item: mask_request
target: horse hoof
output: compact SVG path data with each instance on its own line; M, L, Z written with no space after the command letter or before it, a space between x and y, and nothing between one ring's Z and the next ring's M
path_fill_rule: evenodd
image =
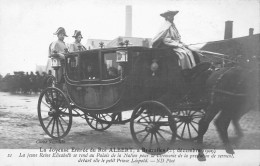
M197 154L197 159L200 161L206 161L206 158L204 154L199 154L198 156Z

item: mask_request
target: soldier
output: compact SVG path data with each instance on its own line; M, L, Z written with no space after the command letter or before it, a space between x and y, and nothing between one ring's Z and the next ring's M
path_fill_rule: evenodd
M58 77L57 81L60 82L62 82L62 78L64 67L64 65L62 63L65 58L63 54L61 53L65 53L67 49L67 47L64 41L64 38L67 37L65 30L63 27L59 27L57 31L53 34L56 35L57 35L58 40L51 43L49 47L49 57L58 56L55 58L59 58L61 61L61 67L58 71ZM51 70L50 66L51 62L49 59L47 66L47 71Z
M81 51L85 51L86 49L81 43L82 37L83 39L81 32L82 31L76 30L75 30L74 34L75 35L71 36L75 38L75 42L71 44L70 43L69 51L72 52Z

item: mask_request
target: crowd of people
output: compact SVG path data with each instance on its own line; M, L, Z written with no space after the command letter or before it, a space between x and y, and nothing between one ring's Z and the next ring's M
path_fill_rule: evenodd
M42 90L46 87L46 82L48 78L48 77L51 73L46 74L48 73L42 72L41 74L38 72L32 73L34 72L26 72L21 71L17 72L14 72L14 74L8 74L5 76L0 76L0 91L16 93L29 94L35 94L41 91Z

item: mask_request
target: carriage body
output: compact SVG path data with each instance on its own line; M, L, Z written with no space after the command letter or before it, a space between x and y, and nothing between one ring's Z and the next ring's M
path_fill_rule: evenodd
M109 48L97 49L79 52L69 53L65 54L65 82L69 99L80 109L92 113L109 113L120 112L126 110L133 109L138 103L149 100L155 100L159 99L166 94L170 87L173 88L180 79L179 73L180 69L178 63L177 57L169 54L169 50L165 49L160 49L141 47L119 47L117 48Z

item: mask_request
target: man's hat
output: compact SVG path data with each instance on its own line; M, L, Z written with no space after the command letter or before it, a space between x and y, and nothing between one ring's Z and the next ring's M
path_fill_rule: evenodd
M80 35L82 36L81 32L82 31L76 30L75 29L74 34L72 37L76 38L77 37ZM82 38L83 38L84 37L82 37Z
M169 11L169 10L159 15L165 18L168 16L173 16L173 17L180 11Z
M58 30L53 34L55 35L63 33L64 35L64 36L68 37L66 34L65 29L63 27L59 27Z

